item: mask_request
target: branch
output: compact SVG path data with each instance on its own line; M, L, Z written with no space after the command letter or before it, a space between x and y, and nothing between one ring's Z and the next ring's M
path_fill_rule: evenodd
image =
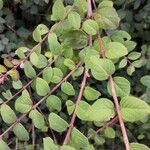
M69 125L69 128L66 135L64 140L63 145L66 145L67 144L71 133L74 126L74 124L76 117L76 111L79 104L83 95L83 93L86 83L88 76L89 78L88 69L85 69L83 80L81 84L81 86L77 100L75 106L73 114Z
M118 117L121 129L123 137L124 145L125 143L126 150L130 150L130 146L126 130L125 125L123 121L122 115L121 114L121 110L118 100L115 88L114 82L112 76L109 76L109 82L111 87L112 97L113 97L116 109L116 110ZM100 50L100 56L102 56L102 58L106 58L105 53L105 49L103 45L102 40L100 36L100 34L97 35L98 41L98 42Z
M37 107L54 92L60 87L60 85L68 79L81 65L83 63L79 62L73 70L65 77L51 90L48 94L41 99L34 105L32 107L29 112L28 112L22 115L17 119L15 123L14 123L8 128L0 135L0 139L2 139L3 136L7 133L18 123L29 113L30 113L30 111L36 108Z

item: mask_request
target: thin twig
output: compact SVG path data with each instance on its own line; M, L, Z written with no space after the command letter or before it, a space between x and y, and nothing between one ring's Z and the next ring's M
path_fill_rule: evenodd
M123 139L126 149L126 150L130 150L130 146L126 130L125 125L123 121L122 114L121 115L121 110L118 100L115 87L114 82L112 76L109 76L109 83L111 87L112 96L114 100L115 106L119 121L121 130L122 131ZM106 58L105 53L105 48L104 48L100 34L97 35L98 41L98 42L100 50L100 56L102 56L102 58Z
M34 105L32 107L27 113L21 115L12 125L8 128L0 135L0 139L2 139L3 136L7 133L18 123L28 114L31 110L36 109L37 106L39 105L46 99L54 92L60 87L60 85L68 79L81 65L83 63L79 62L73 70L65 77L51 90L48 94L41 99Z
M74 126L74 124L76 117L76 111L79 104L83 95L83 93L86 83L87 79L89 75L88 73L88 69L85 69L83 80L81 84L81 86L77 100L75 106L73 114L71 120L69 124L69 128L66 135L64 140L63 145L66 145L67 144L71 133Z

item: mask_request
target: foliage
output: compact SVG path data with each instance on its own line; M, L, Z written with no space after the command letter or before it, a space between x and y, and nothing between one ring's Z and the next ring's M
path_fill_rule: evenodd
M150 1L142 0L129 0L131 1L119 0L112 1L106 0L56 0L52 1L46 0L18 0L10 1L0 0L0 52L1 56L0 67L0 138L0 150L18 149L71 150L118 149L145 150L149 150L150 130L149 123L150 105L149 107L150 91L149 76L150 63L149 59L150 51L148 30L150 21L149 14Z

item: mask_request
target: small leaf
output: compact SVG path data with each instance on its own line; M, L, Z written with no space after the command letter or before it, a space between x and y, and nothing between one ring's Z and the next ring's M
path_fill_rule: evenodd
M119 64L119 68L124 68L127 64L127 60L126 59L122 59Z
M107 44L106 49L106 57L110 59L115 59L119 58L128 54L128 51L126 47L122 44L118 42L111 42Z
M73 112L75 107L75 105L71 100L68 100L66 101L67 111L70 116Z
M87 46L88 42L88 40L87 36L83 31L79 30L72 30L70 31L69 31L64 34L63 33L62 39L65 45L66 45L74 49L81 49Z
M10 124L15 122L17 118L15 113L14 112L8 105L4 104L3 103L0 107L0 110L2 118L5 123Z
M36 80L36 91L38 95L43 96L47 95L50 91L50 88L47 82L41 78L38 77Z
M120 101L121 109L122 116L124 120L129 122L133 122L144 119L144 117L146 117L149 113L150 115L150 108L148 104L142 100L139 99L135 97L129 96L125 96L127 97L122 98L121 103Z
M57 39L57 35L54 33L50 33L52 34L49 34L48 38L49 48L51 52L55 55L60 55L62 53L61 48L61 46Z
M150 150L150 148L143 144L137 143L130 143L131 150Z
M32 106L32 104L33 104L31 99L27 90L25 90L21 93L23 94L16 100L15 104L15 108L18 112L25 113L29 112L31 110Z
M23 53L25 53L30 49L26 47L21 47L19 48L15 51L15 55L16 54L20 57L18 58L24 59L25 58L25 54Z
M83 23L83 29L87 34L92 35L96 35L98 33L99 29L99 27L96 21L89 19L84 22Z
M31 118L35 127L39 129L40 129L44 128L45 124L44 118L42 114L38 111L36 109L32 110L29 114L29 118Z
M17 90L22 88L23 85L21 81L19 79L18 81L14 81L12 82L13 88Z
M10 149L6 143L1 139L0 140L0 150L10 150Z
M68 123L56 114L54 113L50 113L49 118L48 117L49 121L50 127L54 130L58 132L62 132L66 130L68 126Z
M81 19L80 15L76 12L71 12L68 16L68 20L71 26L76 29L79 29L81 24Z
M133 60L134 60L138 59L141 55L141 53L139 52L132 52L128 55L128 59Z
M45 137L47 138L43 138L43 142L44 150L59 150L57 145L55 145L53 141L50 137Z
M113 78L114 82L114 84L117 96L122 97L126 96L130 94L130 82L126 79L122 77L116 76L118 77L115 77ZM113 95L110 93L112 93L111 91L111 87L109 83L108 82L108 86L107 86L109 94Z
M145 86L149 88L150 88L150 75L145 75L147 76L143 76L140 80L141 83Z
M13 61L9 61L11 60L5 58L4 60L4 64L9 68L12 68L14 66L12 62Z
M33 78L36 76L36 73L34 69L29 61L26 61L24 64L24 71L26 76L32 79Z
M7 72L7 69L2 65L0 65L0 74L3 73Z
M65 94L72 96L75 95L75 91L72 85L68 82L64 82L63 84L62 82L61 89Z
M109 6L110 7L106 6L108 7L102 5L102 6L99 7L94 14L94 18L97 22L100 28L105 29L114 29L118 27L120 20L120 18L119 18L117 13L115 9L114 8Z
M66 11L62 1L60 0L56 0L52 8L52 18L51 19L55 21L56 20L60 20L64 17L65 11Z
M53 110L57 110L59 112L61 109L61 101L57 96L53 95L49 96L46 100L46 104L51 111Z
M113 128L109 127L107 127L104 132L106 137L112 139L116 138L115 137L115 132Z
M58 68L54 68L48 67L44 69L43 74L43 78L46 82L47 80L47 83L51 83L50 82L54 83L58 83L62 80L63 76L63 75L62 71Z
M44 35L44 34L48 33L49 30L47 26L43 24L39 24L37 27L37 29L40 35Z
M98 99L98 98L101 94L101 93L93 88L92 88L88 86L86 87L85 88L84 92L84 96L87 100L91 101L92 100Z
M36 42L40 42L42 40L39 30L36 28L33 32L33 38Z
M115 72L115 67L111 60L107 59L101 59L95 56L91 56L90 59L91 65L90 67L93 77L98 80L104 80L109 79L107 78L111 75Z
M21 123L19 123L15 125L13 129L14 134L15 134L20 141L28 141L29 139L29 134L27 130L25 128Z
M127 74L131 76L135 71L135 67L131 64L127 69Z
M66 58L64 61L64 65L67 66L71 71L75 66L74 60L73 62L71 59Z
M38 56L34 51L30 56L30 62L35 66L37 66L39 60Z
M20 78L19 73L17 70L13 69L11 69L11 70L6 73L12 78L12 80L16 81L19 80L19 76Z
M73 129L70 137L69 144L69 145L75 147L77 149L87 149L85 148L89 146L89 143L87 137L82 134L84 133L81 133L78 129L74 128Z
M76 6L80 14L81 13L82 14L86 12L87 10L87 1L85 0L80 1L82 0L74 0L74 2L75 8Z

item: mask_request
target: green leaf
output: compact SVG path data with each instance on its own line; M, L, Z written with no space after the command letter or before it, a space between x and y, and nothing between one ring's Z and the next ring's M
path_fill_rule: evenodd
M84 96L87 100L91 101L92 100L98 99L99 96L101 96L101 93L93 88L92 88L88 86L86 86L84 90Z
M41 78L37 77L36 82L36 91L38 95L43 96L47 95L50 91L50 88L47 82Z
M146 117L149 113L150 115L150 108L148 104L142 100L139 99L135 97L129 96L125 96L127 97L122 98L121 103L120 101L121 109L122 116L124 120L129 122L133 122L144 119L144 117Z
M80 102L78 107L77 108L77 114L78 118L82 119L80 120L91 121L99 121L103 122L108 120L114 116L115 114L114 110L114 106L112 102L109 100L105 98L102 98L95 101L93 105L90 105L84 101L82 101Z
M16 100L15 104L15 108L18 112L25 113L29 112L31 110L32 106L32 104L33 104L29 94L27 90L25 90L21 93L23 94Z
M75 107L75 105L71 100L67 100L66 103L68 113L70 116L73 112Z
M43 78L46 82L47 80L47 83L51 83L50 82L54 83L58 83L62 80L63 76L63 75L62 71L58 68L54 68L48 67L44 69L43 74Z
M105 29L114 29L118 27L120 20L116 11L113 7L108 7L108 6L106 7L102 5L102 6L99 7L94 14L94 18L97 22L100 28Z
M52 15L51 19L54 20L59 20L63 19L64 15L66 11L64 6L62 0L56 0L52 8Z
M51 52L55 55L60 55L62 53L61 48L61 46L57 39L57 35L54 33L50 33L52 34L49 34L48 38L49 48Z
M49 96L46 100L46 104L48 108L52 111L53 110L57 110L59 112L61 109L61 101L57 96L53 95Z
M3 0L0 0L0 11L3 7Z
M24 59L25 58L25 54L23 53L25 53L30 49L26 47L21 47L19 48L15 51L15 55L16 54L20 57L18 58Z
M115 132L113 128L109 127L107 127L104 132L104 133L107 138L114 139L115 137Z
M133 60L134 60L138 59L141 55L141 53L139 52L132 52L128 55L128 59Z
M89 112L90 120L93 121L99 121L103 122L109 120L110 118L114 117L115 114L114 109L114 105L110 100L105 98L100 98L102 99L99 99L96 101L94 103L91 107L90 111Z
M135 67L131 64L127 69L127 74L131 76L134 72L135 71Z
M73 129L70 137L69 144L69 145L75 147L77 149L84 149L89 146L89 143L87 137L82 134L84 133L81 133L78 129L74 128Z
M80 1L82 0L74 0L74 2L75 8L76 6L80 14L81 13L82 14L86 12L87 10L87 1L85 0Z
M33 39L37 42L40 42L42 40L39 30L36 28L33 32L32 37L33 35Z
M28 78L32 78L36 77L36 73L34 69L29 61L26 61L24 64L24 70L25 74Z
M83 29L87 34L92 35L96 35L98 33L99 29L99 27L96 21L89 19L84 22L83 23Z
M14 123L17 119L16 115L12 109L7 105L6 104L2 104L0 107L0 111L3 121L8 124Z
M19 79L18 81L14 81L12 82L13 88L17 90L22 88L23 85L21 81Z
M73 62L71 59L66 58L64 61L64 65L67 66L71 71L75 66L74 60Z
M8 99L12 98L12 94L10 90L6 90L5 92L2 92L3 97L8 100Z
M27 130L25 128L21 123L19 123L15 125L13 129L14 134L15 134L20 141L28 141L29 139L29 134Z
M75 91L73 86L68 82L64 82L63 84L62 82L61 89L65 94L66 94L70 96L71 96L75 95Z
M7 69L2 65L0 65L0 74L3 73L7 72Z
M150 150L150 148L143 144L137 143L130 143L131 150Z
M65 45L66 45L73 48L74 49L81 49L87 46L88 42L88 40L87 36L83 31L79 30L71 30L73 31L69 31L63 34L62 39Z
M41 69L42 68L46 67L48 63L48 62L45 56L41 54L38 55L38 59L37 66L36 67Z
M145 75L147 76L143 76L140 80L141 83L145 86L149 88L150 88L150 75Z
M130 82L126 79L122 77L116 76L118 77L114 77L113 79L116 92L117 96L122 98L122 97L126 96L130 94ZM112 95L110 83L108 81L108 85L107 88L110 95Z
M0 150L10 150L10 149L6 143L1 139L0 140Z
M98 80L104 80L109 79L107 78L115 72L115 67L111 60L107 59L101 59L95 56L91 56L90 59L91 65L90 67L92 74L93 77Z
M68 126L68 123L56 114L54 113L50 113L49 118L48 117L49 121L50 127L54 130L58 132L62 132L66 130Z
M57 145L55 145L53 141L50 137L45 137L47 138L43 138L43 142L44 150L59 150Z
M100 3L98 7L100 8L103 7L113 7L113 2L108 0L104 0L106 1L103 1Z
M19 73L17 70L13 69L11 69L11 70L6 73L11 77L13 81L15 81L19 80L19 76L20 78Z
M42 114L38 111L36 109L32 110L29 114L29 118L31 118L35 127L39 129L40 129L44 128L45 124L44 118Z
M115 59L119 58L128 54L128 50L127 49L124 45L118 42L111 42L107 44L106 47L106 57L110 59Z
M30 62L35 66L37 66L39 59L37 54L35 53L37 52L33 52L30 56Z
M37 29L40 35L44 35L44 34L48 33L49 30L47 26L43 24L39 24L37 27Z
M122 59L119 64L119 68L124 68L127 64L127 59Z
M72 11L74 12L71 12L68 16L68 20L71 26L75 29L79 29L81 24L81 19L80 15L76 12Z

